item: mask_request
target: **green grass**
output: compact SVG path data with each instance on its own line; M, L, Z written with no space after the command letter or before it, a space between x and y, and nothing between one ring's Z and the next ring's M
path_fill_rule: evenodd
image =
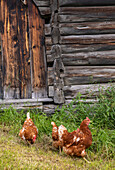
M114 169L114 159L115 137L115 88L110 86L104 93L104 89L100 91L99 95L96 98L98 99L98 103L93 104L89 103L85 103L85 98L83 102L77 100L83 99L80 93L69 105L63 105L62 108L57 108L52 116L46 116L46 114L40 112L36 109L30 111L31 117L38 128L39 134L36 144L31 147L26 146L20 139L18 136L19 131L22 127L24 120L25 122L26 116L24 110L18 112L11 107L7 109L0 113L0 169L8 168L13 170L19 167L19 169L64 169ZM63 124L68 130L70 132L76 129L80 126L81 121L87 117L90 117L91 123L89 127L91 131L93 138L93 142L91 146L87 151L88 155L88 159L92 162L89 166L80 158L67 157L64 153L60 156L56 150L52 148L52 142L51 138L52 128L51 121L53 121L58 125ZM89 92L88 96L92 95Z
M53 148L52 147L50 138L46 136L44 136L44 140L41 142L37 139L36 143L32 146L28 146L25 144L17 137L8 133L8 130L6 133L3 127L0 131L0 170L8 169L9 170L21 170L19 169L28 170L56 170L70 170L68 169L77 170L87 170L85 169L93 170L91 169L98 170L109 170L109 169L113 170L114 168L114 160L112 159L109 160L100 158L92 152L93 153L88 152L88 158L91 162L91 164L88 164L81 158L66 156L63 152L60 156L58 152L58 151Z

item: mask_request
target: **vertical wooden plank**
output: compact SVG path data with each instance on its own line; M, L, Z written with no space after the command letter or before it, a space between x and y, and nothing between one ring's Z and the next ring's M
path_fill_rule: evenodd
M3 89L2 85L3 87L2 81L3 83L2 78L2 54L1 49L2 51L1 46L2 44L1 43L2 41L1 40L2 26L3 28L2 24L3 26L2 20L2 16L1 9L2 1L0 0L0 99L4 98L3 97Z
M46 64L44 52L44 21L41 17L37 7L35 5L31 0L28 0L28 5L29 23L29 33L30 49L31 61L31 65L32 75L31 73L32 80L32 84L33 98L43 97L47 97L47 93L46 86L47 88L46 81Z
M1 0L1 5L2 21L4 24L3 28L3 32L1 35L2 42L3 68L3 78L4 94L3 98L19 98L19 88L18 71L18 63L17 59L18 51L18 45L17 30L17 26L16 9L16 0L9 1L7 0Z
M31 80L30 62L29 47L29 33L28 16L28 11L27 6L23 5L23 3L19 1L18 2L18 6L17 4L18 9L17 13L18 23L18 33L19 49L19 59L18 57L19 63L19 77L20 93L20 98L30 98L32 97Z
M3 80L2 67L2 55L1 51L2 47L1 38L1 31L0 34L0 99L4 98L3 97Z

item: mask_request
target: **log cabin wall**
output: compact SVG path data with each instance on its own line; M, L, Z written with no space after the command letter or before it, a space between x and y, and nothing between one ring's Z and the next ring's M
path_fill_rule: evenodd
M115 78L115 4L114 0L99 0L101 1L92 0L33 0L33 4L37 7L41 17L45 21L44 25L45 35L45 53L47 61L47 80L48 84L47 89L48 99L42 100L37 104L37 100L30 103L30 106L36 106L41 109L47 113L53 113L58 104L68 103L75 97L79 91L83 95L81 96L87 98L87 102L95 102L95 98L98 93L101 86L105 88L109 87L112 83L114 86ZM87 91L92 91L90 96L87 95ZM31 9L30 13L32 13L36 9ZM22 106L22 102L18 107ZM22 0L23 3L27 1ZM35 18L36 22L39 21ZM1 81L2 75L1 75L0 81ZM0 90L3 91L2 87ZM36 33L36 37L38 36ZM32 50L32 54L34 53ZM35 95L37 94L35 91Z
M59 54L61 50L61 64L64 68L60 70L62 71L59 75L61 83L59 87L56 88L59 93L61 88L64 92L65 102L68 102L72 100L72 98L76 97L77 93L80 92L82 93L83 97L92 98L95 98L98 92L98 88L101 86L108 87L110 82L112 82L114 86L115 78L115 3L113 0L109 1L108 0L94 1L96 0L89 1L81 0L83 1L71 0L59 0L55 1L51 0L51 4L56 4L52 8L56 10L52 12L51 18L52 17L51 22L54 26L54 20L57 16L57 23L54 32L52 28L52 38L58 41L58 47L60 50L58 50L58 54L53 55L53 47L51 51L51 54L47 55L47 62L51 64L51 63L55 63L55 59ZM56 93L55 84L55 76L54 69L53 65L52 67L48 67L48 71L49 75L48 77L49 93L50 96L55 97ZM93 94L89 97L87 96L87 90L91 90ZM56 44L52 41L52 47ZM58 36L58 40L57 39L57 34ZM57 7L56 5L57 1ZM59 66L58 69L59 72ZM63 93L62 96L63 99ZM55 102L58 103L58 101Z

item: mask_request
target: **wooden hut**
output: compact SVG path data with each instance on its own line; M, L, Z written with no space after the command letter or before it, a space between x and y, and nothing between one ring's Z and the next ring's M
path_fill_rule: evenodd
M93 91L92 96L86 101L94 99L100 85L106 88L110 85L110 81L114 86L115 78L115 0L101 0L99 1L93 0L18 0L0 0L0 104L5 107L8 107L11 103L17 108L21 108L36 107L41 109L46 112L54 112L56 106L69 102L76 96L79 91L83 96L87 96L87 90Z

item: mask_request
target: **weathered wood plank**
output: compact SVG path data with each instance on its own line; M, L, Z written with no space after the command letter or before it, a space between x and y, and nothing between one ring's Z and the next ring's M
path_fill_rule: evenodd
M52 42L51 37L47 36L45 38L45 42L46 46L51 46L52 44Z
M56 105L52 104L46 104L48 105L43 105L43 110L48 116L54 113L56 108L57 108L57 105L55 104Z
M68 99L75 98L79 92L80 93L81 93L82 96L80 97L91 98L91 99L94 98L99 95L100 91L104 92L108 87L115 86L115 83L107 83L105 84L98 84L82 85L78 85L68 86L64 86L64 89L63 87L65 98Z
M2 55L1 50L2 46L1 39L1 32L0 35L0 99L4 98L3 97L3 76L2 63L3 62L2 59Z
M50 7L38 7L38 8L40 12L40 14L44 16L44 15L48 15L52 13L51 12Z
M31 78L30 66L30 62L29 47L29 36L28 38L29 33L28 30L29 32L28 23L28 14L27 7L22 4L19 1L18 4L18 23L19 27L18 32L19 51L20 54L18 60L19 62L20 60L19 65L19 77L20 93L20 98L31 98L32 96Z
M64 45L61 45L62 53L63 54L77 53L84 52L96 52L94 51L98 52L101 51L99 52L104 51L102 52L107 51L109 52L109 50L114 50L115 49L115 45L113 44L114 45L110 44L111 45L105 44L92 44L88 45L74 44L68 44Z
M98 7L63 7L59 8L59 14L74 14L74 15L79 13L80 14L84 14L85 17L85 14L87 18L87 14L91 16L93 16L93 14L96 18L98 16L94 15L94 14L98 14L99 17L101 13L103 17L104 15L106 16L108 15L109 17L112 13L113 17L115 15L114 13L115 7L113 6L100 6Z
M60 58L55 58L53 67L54 77L54 103L58 103L59 104L64 103L64 99L63 86L63 77L62 79L61 75L64 71L64 67L63 62L62 62L60 57L58 56L60 56L60 52L59 52L57 57L58 57ZM60 49L58 47L55 48Z
M18 45L17 31L18 33L17 18L16 13L19 13L15 11L17 11L16 4L16 0L11 1L13 2L5 1L1 0L0 3L1 3L0 8L1 14L1 18L3 25L1 37L2 41L2 47L3 65L3 74L4 80L3 78L4 93L3 98L19 98L19 72L18 74L19 67L18 60L19 56ZM6 92L10 91L9 92L9 93Z
M67 6L65 7L70 6L68 7L73 6L73 7L78 6L94 6L92 5L97 6L99 5L100 6L104 5L102 6L106 5L110 6L108 5L115 5L115 1L113 0L98 0L100 1L94 0L79 0L81 1L77 0L59 0L59 6L63 6L61 7Z
M115 42L115 34L103 34L101 35L82 35L76 36L78 35L74 36L73 35L69 36L61 36L60 41L60 43L65 44L69 44L67 43L72 44L70 43L74 44L72 43L83 44L88 44L86 45L93 44L101 44L99 43L104 44L110 45L113 44L114 46Z
M48 35L46 36L51 35L51 28L50 24L45 24L45 35Z
M44 33L44 25L45 25L44 21L40 16L39 12L35 5L33 5L32 1L30 1L28 0L28 4L29 18L29 37L30 45L31 69L32 75L31 73L32 79L32 88L33 94L32 92L32 97L38 98L39 97L45 97L47 96L46 83L47 85L46 78L46 59L44 53L45 48Z
M46 7L50 5L50 4L49 0L33 0L36 5L36 6L41 7Z
M16 109L35 109L33 108L40 109L41 111L45 111L43 110L43 105L45 102L45 106L49 105L49 103L53 102L53 99L51 98L42 98L38 99L23 99L19 100L21 99L17 100L19 99L11 100L0 100L0 109L9 108L11 106ZM47 111L47 107L45 110L46 111Z
M79 14L81 13L77 14L73 15L75 14L70 14L62 15L64 14L59 14L58 19L60 23L76 23L91 22L100 22L103 21L101 22L106 21L108 22L109 21L114 21L115 19L115 15L113 14L109 15L111 16L101 13L104 15L97 16L100 14L94 14L96 15L92 14L91 14L89 17L87 13L85 14Z
M108 21L104 22L93 22L77 23L68 23L60 24L59 26L60 30L60 34L63 35L80 35L97 34L108 33L110 34L115 33L115 22L113 21L109 22L111 21Z
M81 94L81 98L93 99L94 98L100 94L100 90L103 93L107 88L115 86L115 83L107 83L103 84L103 83L101 84L92 84L78 85L64 86L63 88L65 99L65 100L70 99L76 98L77 94L79 93ZM49 96L52 97L54 96L54 86L49 86Z
M64 81L65 85L72 85L70 84L75 85L80 84L97 83L106 83L110 81L114 81L115 83L115 66L96 66L92 67L94 66L88 67L87 66L81 67L71 67L67 66L66 68L65 66L65 74Z
M110 51L106 51L102 52L104 51L99 52L101 51L93 52L86 52L76 53L62 54L62 60L65 66L66 65L115 65L115 50L111 50Z
M63 76L64 82L64 86L75 85L85 84L102 83L106 83L111 81L115 82L115 66L66 66L65 69L64 74L60 76ZM52 68L48 68L48 82L51 87L53 84L54 78L53 74L53 70Z
M60 23L74 23L85 22L83 21L88 22L92 22L109 21L115 20L115 15L114 10L115 12L115 7L113 6L109 6L103 7L103 6L101 7L76 7L70 8L68 7L64 8L60 8L59 17L58 19Z
M39 98L37 99L16 99L4 100L0 100L0 105L2 105L7 104L5 105L9 104L7 105L18 103L16 104L20 103L18 104L29 103L41 103L39 102L47 103L48 101L48 103L53 101L53 99L51 98Z

